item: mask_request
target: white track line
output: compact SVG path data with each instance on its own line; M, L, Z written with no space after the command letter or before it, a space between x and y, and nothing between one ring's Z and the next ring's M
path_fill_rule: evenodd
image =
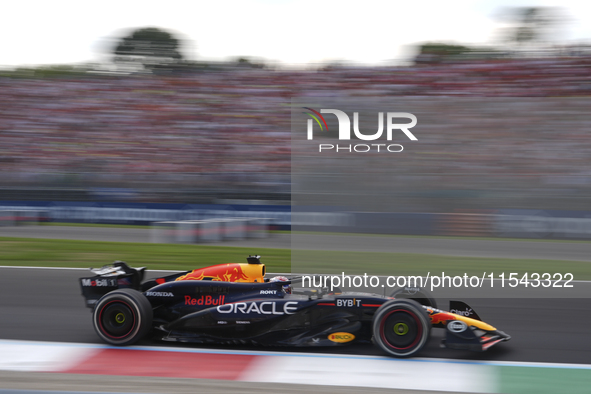
M100 344L67 342L35 341L0 339L0 346L12 345L64 348L91 349L95 350L106 349L124 349L144 351L152 351L180 353L217 354L238 355L271 356L302 358L336 359L351 360L376 360L389 361L394 363L401 362L459 364L494 366L505 366L551 368L582 369L591 369L591 364L563 363L527 362L515 361L477 361L465 359L433 358L394 358L387 356L365 355L352 355L331 353L297 352L282 351L232 350L209 348L155 346L134 346L120 347Z

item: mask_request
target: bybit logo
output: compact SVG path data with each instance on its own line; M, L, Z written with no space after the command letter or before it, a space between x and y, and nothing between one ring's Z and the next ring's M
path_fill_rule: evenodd
M339 124L339 140L351 140L351 122L349 117L345 112L335 109L321 109L320 112L308 107L304 107L308 112L303 112L311 117L307 122L307 140L313 140L314 133L313 130L315 120L321 131L328 130L327 122L321 114L332 114L336 116ZM386 115L386 137L387 141L391 141L395 130L400 130L412 141L418 140L409 129L417 125L417 117L410 113L398 112L388 112ZM402 152L403 146L399 144L385 144L374 143L370 144L341 145L327 144L319 144L319 152L330 150L338 151L359 152L379 151L398 152ZM382 137L384 130L384 112L378 112L378 130L373 134L364 134L360 131L359 124L359 113L354 111L353 130L354 134L357 139L365 141L374 141ZM405 119L410 119L410 123L394 123L394 119Z

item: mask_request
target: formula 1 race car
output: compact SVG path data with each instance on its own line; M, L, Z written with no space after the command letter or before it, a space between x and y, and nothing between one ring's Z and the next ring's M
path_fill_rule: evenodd
M390 297L368 293L332 291L317 289L300 289L292 292L291 280L285 277L265 278L265 265L260 262L260 256L250 256L245 264L222 264L144 281L144 268L135 269L120 261L98 269L90 269L96 276L79 279L87 306L93 310L93 326L99 337L110 345L130 345L146 337L168 341L219 344L228 343L282 346L333 346L362 341L373 342L390 355L400 357L416 355L427 343L432 327L445 328L446 334L443 344L449 348L483 351L500 342L509 340L510 336L481 320L471 307L462 302L450 301L452 313L437 309L434 301L419 288L401 289Z

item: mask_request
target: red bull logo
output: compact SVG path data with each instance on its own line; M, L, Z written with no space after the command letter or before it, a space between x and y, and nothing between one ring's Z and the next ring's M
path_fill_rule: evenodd
M232 263L234 264L223 264L194 270L176 279L176 281L185 280L206 280L232 282L263 282L264 265L253 265Z
M189 305L193 306L197 305L210 306L225 305L225 296L221 295L216 297L213 297L209 295L205 296L201 296L200 298L193 298L189 295L185 296L185 301L184 305Z

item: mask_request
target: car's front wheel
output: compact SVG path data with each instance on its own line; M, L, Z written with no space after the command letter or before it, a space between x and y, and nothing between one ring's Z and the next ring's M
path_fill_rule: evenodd
M420 351L425 345L429 338L431 327L430 320L427 313L419 303L413 300L400 299L391 301L384 304L377 310L373 320L373 336L374 342L383 350L392 356L401 357L406 357L414 355Z
M145 296L141 293L132 289L119 289L108 293L100 299L95 307L93 314L93 323L95 330L101 339L109 344L113 345L122 346L134 344L144 337L150 329L153 317L153 313L151 305Z

